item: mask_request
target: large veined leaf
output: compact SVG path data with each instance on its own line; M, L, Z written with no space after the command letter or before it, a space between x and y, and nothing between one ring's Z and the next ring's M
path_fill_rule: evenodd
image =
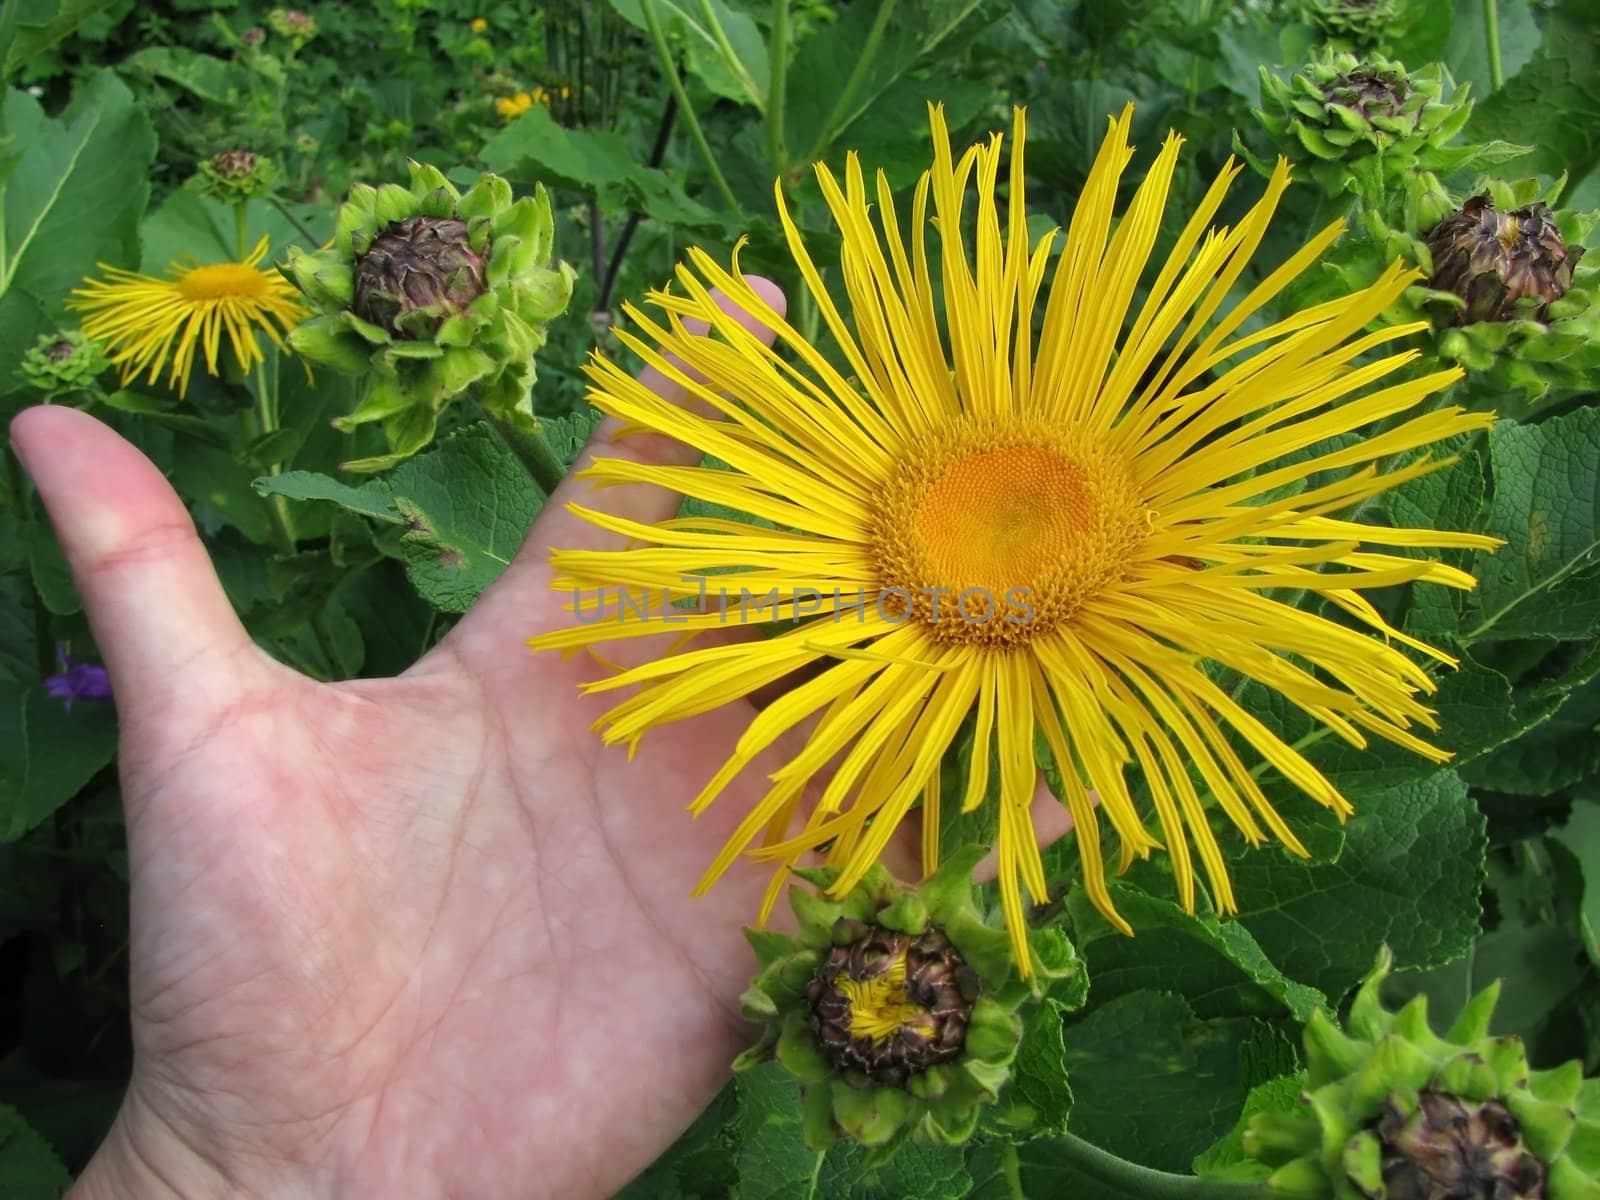
M8 78L29 60L64 39L90 18L113 4L116 0L29 0L25 2L0 4L0 79Z
M131 266L137 259L138 225L149 195L148 171L156 149L149 122L125 85L108 69L81 86L59 119L48 118L32 95L9 89L0 108L0 143L8 159L0 168L0 209L3 213L3 236L0 240L0 362L15 362L38 335L64 316L62 305L69 291L102 261ZM6 379L0 390L10 390L12 380Z

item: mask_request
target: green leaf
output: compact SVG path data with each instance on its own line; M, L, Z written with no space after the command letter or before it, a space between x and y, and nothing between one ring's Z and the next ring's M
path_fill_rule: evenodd
M0 842L13 842L51 816L114 758L117 744L117 722L112 702L102 699L78 699L69 714L63 701L49 697L42 686L0 688Z
M1505 793L1528 796L1550 796L1600 772L1600 737L1595 737L1600 724L1600 679L1593 679L1566 695L1559 708L1548 719L1501 747L1464 765L1459 773L1469 786Z
M253 489L263 495L281 495L290 499L306 501L324 501L336 504L345 510L389 524L403 525L404 520L393 507L387 482L375 479L356 488L330 476L308 471L290 471L279 475L262 477L253 481Z
M228 108L236 107L252 86L252 76L245 67L179 46L155 46L138 51L123 61L123 69L133 74L176 84L203 102Z
M1067 1029L1067 1062L1075 1096L1071 1133L1124 1158L1160 1170L1184 1171L1195 1156L1213 1143L1233 1123L1247 1092L1241 1077L1239 1047L1257 1023L1247 1018L1200 1020L1182 996L1148 989L1119 997L1101 1006Z
M855 4L845 7L835 21L804 40L789 68L786 101L786 138L791 161L802 164L805 155L821 158L862 116L874 111L878 99L923 57L942 43L979 7L979 0L905 0L894 8L869 61L862 60L882 4Z
M40 518L31 523L29 553L29 567L35 589L46 607L54 614L65 616L81 611L82 606L63 553L49 522Z
M1268 1170L1261 1164L1248 1158L1244 1152L1242 1134L1252 1118L1259 1113L1293 1113L1299 1109L1303 1080L1299 1074L1286 1074L1268 1080L1251 1088L1235 1125L1226 1135L1194 1160L1193 1169L1197 1175L1213 1177L1251 1178L1264 1176Z
M411 580L425 599L444 612L464 612L511 562L540 506L539 494L524 468L486 425L479 423L458 431L426 453L406 461L387 478L394 506L407 523L400 546Z
M736 1082L739 1105L739 1148L737 1156L740 1200L817 1200L816 1178L822 1167L822 1156L806 1148L802 1135L799 1085L779 1064L769 1063L738 1075Z
M1592 15L1574 8L1570 13L1552 12L1544 16L1544 41L1536 54L1493 96L1482 96L1465 134L1474 140L1500 139L1534 147L1532 154L1516 162L1517 171L1557 176L1567 172L1572 180L1581 180L1600 160L1600 142L1593 136L1600 119L1600 47L1592 35Z
M691 1126L645 1171L615 1196L612 1200L723 1200L732 1193L738 1179L730 1126L739 1111L734 1084L730 1081Z
M68 36L91 17L115 4L118 0L30 0L26 7L21 3L0 5L0 80L8 78L35 56L42 53Z
M156 144L148 121L116 74L106 69L79 86L60 118L48 118L32 95L14 89L7 91L0 109L0 142L17 158L0 183L3 235L0 239L0 363L17 363L38 335L64 319L63 299L101 261L126 264L136 259L138 222L149 196L148 176ZM0 394L16 386L8 371L2 371Z
M1476 611L1462 637L1464 642L1548 633L1560 637L1591 629L1600 611L1592 589L1565 593L1557 585L1594 561L1600 545L1600 409L1586 408L1530 426L1501 421L1489 431L1489 445L1495 491L1487 531L1508 541L1497 553L1477 555L1474 572L1479 580Z
M253 470L238 462L231 454L212 446L189 439L176 439L173 450L171 477L175 487L190 503L196 523L204 533L211 534L224 526L231 526L256 544L266 544L271 536L271 519L267 504L252 488Z
M754 20L745 12L734 10L721 0L655 0L657 18L668 41L684 47L686 68L718 96L749 104L764 112L770 72L766 44ZM639 31L648 30L640 0L611 0L612 8Z
M1600 967L1600 803L1590 798L1575 801L1569 818L1564 826L1552 832L1551 836L1572 854L1582 872L1583 890L1578 919L1581 938L1591 961Z
M855 1143L840 1142L826 1154L814 1188L818 1200L909 1200L960 1200L967 1196L973 1182L965 1169L964 1147L926 1144L914 1141L901 1145L885 1163L869 1163L868 1152Z
M605 417L597 410L587 404L584 408L558 417L538 417L540 432L562 463L569 468L573 465L595 430Z
M1244 850L1231 864L1240 916L1265 953L1285 974L1337 998L1368 969L1380 945L1390 944L1401 967L1432 967L1465 954L1477 936L1486 839L1485 822L1456 774L1439 769L1425 779L1408 782L1360 803L1358 814L1347 823L1343 848L1336 861L1307 864L1275 849Z
M20 1112L8 1105L0 1104L0 1194L11 1200L56 1200L72 1184L72 1178L49 1144L29 1125Z
M1011 1067L1011 1077L996 1106L984 1114L984 1130L1019 1141L1064 1131L1073 1106L1073 1093L1067 1078L1064 1006L1049 998L1027 1007L1022 1039Z
M1078 946L1089 963L1096 1000L1157 986L1180 991L1192 999L1203 995L1210 1015L1237 1015L1254 1010L1271 1011L1239 995L1240 984L1247 979L1299 1021L1304 1021L1315 1008L1327 1006L1323 993L1289 978L1270 961L1247 927L1238 921L1221 921L1212 913L1187 914L1176 902L1114 881L1110 887L1117 909L1139 933L1135 939L1127 939L1104 921L1089 903L1081 888L1075 887L1067 899Z
M569 130L559 124L545 107L535 105L486 142L479 156L489 169L516 182L561 185L596 192L611 201L637 205L656 220L688 230L730 236L737 232L726 225L725 217L689 198L675 179L666 172L643 165L624 137L608 131Z

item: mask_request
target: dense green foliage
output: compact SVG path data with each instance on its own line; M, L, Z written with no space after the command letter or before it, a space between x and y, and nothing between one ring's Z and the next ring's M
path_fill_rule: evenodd
M234 212L194 183L204 160L233 147L273 157L274 193L247 203L251 237L270 235L273 259L324 243L351 184L405 180L407 157L438 168L464 189L485 169L555 198L557 254L578 270L570 307L539 354L533 405L557 454L570 463L593 425L580 367L592 350L622 353L611 327L696 244L722 259L744 237L741 265L783 283L800 329L819 327L783 243L770 190L782 179L819 263L838 245L808 166L855 151L907 188L927 163L926 103L941 100L959 139L1009 126L1011 104L1028 105L1031 222L1065 224L1109 114L1136 102L1133 186L1168 126L1189 139L1163 233L1168 243L1234 147L1265 165L1280 151L1305 164L1240 295L1329 219L1346 214L1352 227L1294 298L1371 276L1488 176L1534 182L1574 241L1589 233L1576 214L1600 207L1600 38L1590 0L1415 0L1379 30L1328 18L1332 0L1026 0L794 0L391 0L314 8L315 36L281 33L260 0L8 0L0 17L0 417L43 399L19 368L39 338L76 323L62 301L100 262L161 274L172 260L220 261L236 255ZM1291 1103L1303 1022L1318 1005L1338 1009L1387 943L1397 963L1385 997L1427 992L1444 1020L1491 978L1505 978L1496 1031L1524 1037L1534 1066L1600 1066L1600 406L1594 342L1522 352L1479 337L1472 352L1502 356L1446 398L1507 416L1443 470L1392 493L1364 520L1491 532L1507 541L1500 553L1454 555L1481 583L1471 594L1417 584L1384 597L1387 619L1461 659L1438 676L1443 768L1381 742L1357 752L1249 686L1246 707L1311 758L1359 809L1343 827L1268 771L1261 782L1314 850L1311 863L1230 840L1240 916L1185 915L1172 901L1166 865L1139 864L1113 886L1136 939L1111 931L1074 886L1076 850L1069 837L1046 854L1059 901L1035 920L1060 924L1088 967L1087 1001L1037 1008L1012 1077L1042 1118L1027 1134L985 1126L967 1146L906 1146L885 1163L844 1142L818 1156L804 1148L800 1092L775 1064L743 1074L625 1196L899 1198L1121 1197L1062 1131L1143 1166L1186 1175L1251 1104ZM197 371L185 398L143 380L58 394L109 421L159 464L188 503L247 628L273 654L320 679L399 674L442 635L512 556L545 494L480 413L446 410L432 446L377 477L341 474L338 464L385 450L374 427L340 433L329 422L356 407L356 380L269 352L273 418L265 424L244 380ZM52 699L42 680L95 652L59 548L13 456L0 485L0 1196L52 1196L95 1149L127 1081L127 884L110 701ZM1471 115L1388 171L1280 111L1264 122L1262 70L1283 81L1332 46L1470 85ZM1470 359L1426 333L1416 339L1426 364ZM945 827L946 839L983 839L983 809Z

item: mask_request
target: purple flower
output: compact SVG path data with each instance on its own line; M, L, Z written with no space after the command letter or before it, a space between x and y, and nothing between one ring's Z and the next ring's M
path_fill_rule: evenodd
M69 714L75 700L80 698L105 699L112 696L109 677L104 667L78 662L67 655L64 646L57 645L56 656L62 672L47 677L43 680L49 697L65 700L65 709Z

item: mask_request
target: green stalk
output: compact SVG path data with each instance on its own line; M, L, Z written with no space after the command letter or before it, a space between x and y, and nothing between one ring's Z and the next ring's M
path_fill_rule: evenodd
M502 440L528 471L530 475L547 497L552 494L566 476L566 468L542 435L528 432L497 416L484 410L483 414Z
M1028 1200L1022 1185L1019 1156L1015 1144L1007 1142L1004 1146L1001 1158L1003 1171L1007 1187L1009 1200Z
M235 233L237 252L237 260L243 262L249 253L248 234L248 199L235 203L234 210Z
M255 385L254 423L259 437L277 431L278 425L275 398L268 384L264 360L257 364L254 375ZM274 494L268 497L269 513L273 530L280 551L286 558L296 554L296 537L286 497ZM281 464L275 462L268 465L268 474L275 475L281 473Z
M766 115L769 156L780 176L786 175L788 167L787 155L784 147L786 96L786 74L789 45L788 0L774 0L773 22L769 46L770 82Z
M844 117L866 77L881 45L888 24L896 4L896 0L881 0L873 24L850 76L822 127L816 142L807 156L807 162L814 162L823 154L831 143L840 122Z
M1263 1182L1223 1180L1164 1172L1141 1166L1118 1157L1067 1132L1049 1143L1058 1155L1084 1176L1131 1200L1258 1200L1268 1195Z
M699 7L718 47L719 53L757 107L765 112L767 101L734 49L709 0L700 0Z
M1504 76L1498 28L1497 9L1497 0L1484 0L1484 16L1492 91L1497 91L1503 86Z
M691 105L670 49L666 41L655 6L655 0L641 0L641 8L652 43L656 51L663 72L717 189L730 209L737 212L741 208L721 171L694 109Z

